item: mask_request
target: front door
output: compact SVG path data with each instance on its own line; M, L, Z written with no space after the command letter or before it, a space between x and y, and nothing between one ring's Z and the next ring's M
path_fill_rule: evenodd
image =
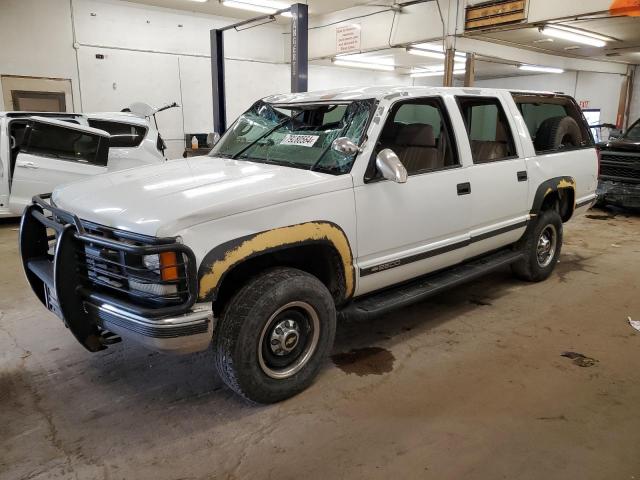
M373 153L372 163L379 151L388 147L398 155L409 175L405 184L384 180L372 168L367 182L355 188L357 223L359 279L357 294L362 294L449 266L463 260L468 237L468 226L471 203L464 189L468 179L459 157L450 120L443 100L439 96L398 101L392 106Z
M109 146L109 134L101 130L65 121L40 117L32 117L28 123L20 149L16 159L10 189L10 208L13 213L20 214L34 195L51 192L59 185L76 181L89 176L106 172Z

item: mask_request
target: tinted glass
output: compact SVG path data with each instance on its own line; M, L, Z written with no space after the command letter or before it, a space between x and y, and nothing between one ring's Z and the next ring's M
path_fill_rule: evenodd
M99 136L64 127L34 122L29 128L26 146L22 150L29 153L55 157L65 160L70 160L104 166L107 160L104 147L107 140Z
M513 96L517 106L522 115L533 142L536 153L555 151L565 149L592 147L593 143L590 131L581 111L570 97L562 96L540 95L523 93L519 94L515 93ZM554 133L558 130L554 129L562 121L570 138L565 139L561 138L556 139ZM568 127L565 118L572 118L575 123L569 121L572 126Z
M457 158L451 136L447 117L444 113L444 108L439 99L418 99L401 103L394 106L386 122L375 149L375 154L386 148L394 151L407 170L409 175L438 170L458 165Z
M474 163L484 163L506 159L516 156L515 146L512 133L502 106L497 98L475 97L457 98L469 137Z
M106 131L111 135L110 142L110 147L136 147L140 145L146 133L146 129L145 127L133 125L125 123L103 120L89 119L88 122L91 127Z

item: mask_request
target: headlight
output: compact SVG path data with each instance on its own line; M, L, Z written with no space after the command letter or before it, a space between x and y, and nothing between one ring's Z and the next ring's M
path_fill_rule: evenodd
M159 270L160 268L160 260L158 255L147 255L143 257L143 263L147 269L152 270Z

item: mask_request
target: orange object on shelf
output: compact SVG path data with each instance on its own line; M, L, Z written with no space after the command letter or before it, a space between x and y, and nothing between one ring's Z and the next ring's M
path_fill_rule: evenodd
M611 15L619 15L636 16L640 16L640 0L614 0L611 4L609 11Z

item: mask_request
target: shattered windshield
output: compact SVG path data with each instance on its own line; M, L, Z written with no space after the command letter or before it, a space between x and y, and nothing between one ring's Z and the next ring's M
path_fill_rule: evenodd
M246 112L238 118L212 150L209 155L283 165L338 174L350 172L355 155L337 152L331 148L332 142L339 137L346 137L359 145L363 138L374 103L372 99L363 101L339 102L331 104L277 105L258 101Z

